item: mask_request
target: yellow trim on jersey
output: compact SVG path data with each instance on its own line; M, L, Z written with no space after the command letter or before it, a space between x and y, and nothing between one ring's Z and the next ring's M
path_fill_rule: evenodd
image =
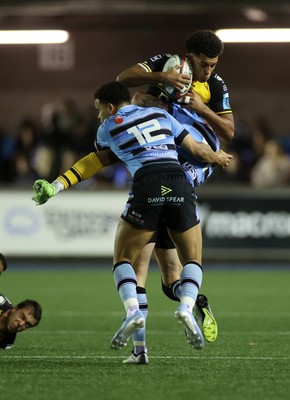
M200 96L204 104L209 104L211 98L211 94L208 82L205 82L193 81L190 89L196 93Z
M232 110L225 110L223 111L217 112L215 113L219 115L224 114L232 114L233 113Z
M139 63L137 64L146 70L146 72L148 72L152 73L152 70L147 64L143 63Z
M94 151L78 161L67 171L63 174L57 178L64 184L65 189L67 189L72 186L73 186L81 181L85 180L93 176L103 168L103 165Z

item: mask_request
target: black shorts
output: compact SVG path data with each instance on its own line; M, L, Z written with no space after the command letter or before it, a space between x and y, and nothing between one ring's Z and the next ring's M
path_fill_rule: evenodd
M182 232L198 224L199 221L196 212L195 198L194 190L187 180L185 174L177 166L176 170L161 172L152 172L139 176L134 179L130 195L123 212L121 218L139 228L148 230L157 231L161 219L170 229Z

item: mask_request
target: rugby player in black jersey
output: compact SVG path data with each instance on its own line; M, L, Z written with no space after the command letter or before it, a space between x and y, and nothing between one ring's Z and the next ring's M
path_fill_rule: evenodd
M21 332L30 328L36 327L41 319L42 313L42 309L39 303L33 300L25 300L19 303L14 307L8 298L1 294L0 295L0 349L9 349L13 347L16 337L17 333Z
M229 100L229 95L227 87L223 79L214 71L224 47L222 42L213 31L207 30L198 30L189 35L185 43L186 51L186 55L192 67L192 84L190 89L182 99L171 99L164 88L164 84L168 85L180 90L190 81L188 75L178 73L178 67L173 68L165 72L162 70L166 62L172 54L158 54L123 71L118 75L117 80L129 87L134 87L144 85L149 85L146 93L139 92L139 105L146 106L146 105L155 106L159 103L170 111L173 103L179 104L181 108L185 108L192 113L192 123L196 120L203 120L210 125L220 139L229 142L234 136L234 119ZM179 120L178 116L174 115L177 120ZM186 104L182 103L185 98Z

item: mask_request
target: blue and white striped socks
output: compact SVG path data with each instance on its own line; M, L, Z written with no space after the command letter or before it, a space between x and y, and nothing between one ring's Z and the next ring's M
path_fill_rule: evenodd
M136 275L134 270L131 264L127 262L120 262L115 264L113 268L113 272L114 280L115 284L125 308L128 317L132 316L139 308L139 304L138 302L136 289L137 283Z
M182 270L180 278L181 289L181 293L180 302L182 304L192 313L197 297L200 288L202 283L203 273L201 265L195 262L190 262L185 264Z

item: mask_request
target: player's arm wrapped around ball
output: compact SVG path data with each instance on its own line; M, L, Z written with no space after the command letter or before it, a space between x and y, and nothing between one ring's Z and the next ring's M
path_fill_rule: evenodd
M172 99L181 99L189 90L191 86L192 80L192 69L190 64L186 56L174 55L168 59L163 68L164 77L166 78L166 82L163 83L164 89L168 96Z

